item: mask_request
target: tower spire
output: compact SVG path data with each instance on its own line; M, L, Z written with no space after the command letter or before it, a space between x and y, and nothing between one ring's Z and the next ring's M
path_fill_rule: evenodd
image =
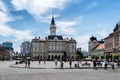
M51 26L52 24L55 25L54 14L52 14Z
M56 35L56 29L55 24L54 15L52 13L52 18L50 26L50 35Z

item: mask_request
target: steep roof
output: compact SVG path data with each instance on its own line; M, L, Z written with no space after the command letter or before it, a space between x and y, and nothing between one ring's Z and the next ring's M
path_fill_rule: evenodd
M105 45L104 44L100 44L95 48L98 49L104 49L105 47Z
M99 44L103 44L105 42L102 40L97 42L101 43Z
M97 41L96 37L92 36L91 38L90 36L90 41L96 40Z
M51 25L54 24L55 24L54 15L52 15Z
M92 50L100 50L105 48L105 45L103 44L99 44L95 46Z
M49 35L48 38L48 40L54 40L55 38L55 37L59 40L63 40L63 37L58 35Z
M115 32L116 31L120 28L120 20L116 25L113 31Z

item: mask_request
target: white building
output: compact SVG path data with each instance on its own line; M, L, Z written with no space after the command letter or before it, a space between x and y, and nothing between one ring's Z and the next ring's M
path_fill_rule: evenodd
M88 44L89 46L88 50L89 48L88 52L89 50L89 55L92 56L104 56L104 51L105 47L104 42L103 40L99 41L98 42L97 38L92 36L92 38L91 36Z
M70 59L73 58L71 59L75 58L76 48L76 40L75 40L71 38L72 39L66 38L68 39L63 39L63 37L59 35L56 35L56 28L54 18L54 16L52 16L52 18L50 26L50 35L48 35L45 39L41 39L40 37L37 38L36 36L33 40L32 38L31 47L31 51L33 58L38 59L36 60L40 59L53 60L55 59L53 58L56 58L60 60L66 59L66 58Z

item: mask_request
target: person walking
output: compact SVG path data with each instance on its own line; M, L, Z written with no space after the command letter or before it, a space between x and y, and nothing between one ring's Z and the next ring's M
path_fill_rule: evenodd
M39 60L39 66L41 62L41 61L40 57Z
M54 61L55 63L55 65L56 67L58 62L56 58Z
M72 60L69 61L70 69L72 65Z
M28 68L30 68L30 59L28 59Z
M106 60L104 60L104 70L107 70L108 61Z
M118 58L117 61L117 65L119 70L119 64L120 66L119 60Z
M41 62L39 59L39 66Z
M63 66L64 64L62 60L60 65L61 67L61 69L63 69Z
M25 68L27 68L27 59L25 59Z
M115 64L113 60L111 63L112 70L115 70Z
M95 66L97 66L96 61L97 60L93 60L93 69L96 69L97 71L97 67Z

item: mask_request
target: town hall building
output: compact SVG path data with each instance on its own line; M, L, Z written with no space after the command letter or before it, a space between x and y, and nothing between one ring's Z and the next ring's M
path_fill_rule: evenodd
M41 60L39 59L44 60L42 59L47 60L52 60L56 59L61 60L69 59L73 59L75 58L76 48L76 40L75 40L72 38L69 39L69 38L64 39L63 36L59 35L56 34L56 28L57 30L55 23L54 16L52 16L52 18L49 30L50 30L50 36L49 34L46 38L45 36L45 39L41 39L40 37L37 38L36 36L33 40L32 38L31 45L31 53L33 58L37 60Z

